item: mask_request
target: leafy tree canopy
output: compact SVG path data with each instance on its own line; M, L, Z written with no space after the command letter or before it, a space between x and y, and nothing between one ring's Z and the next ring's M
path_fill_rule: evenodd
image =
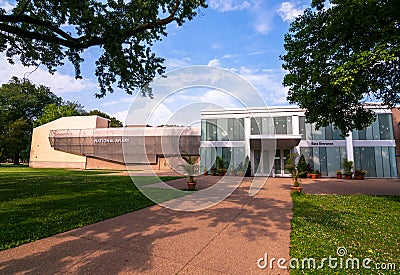
M63 102L60 104L50 104L44 107L43 110L43 114L35 121L34 126L39 126L60 118L62 117L75 116L85 115L86 113L83 107L83 106L76 102L72 102L68 101L67 102Z
M289 87L288 99L290 103L295 103L306 110L307 121L311 123L315 122L318 128L332 123L345 134L353 129L361 129L372 123L376 116L361 103L371 101L379 101L390 107L400 103L400 6L397 0L330 0L327 6L324 0L312 0L312 7L308 9L291 24L289 31L285 36L285 42L284 46L287 53L280 57L283 61L283 68L289 72L284 78L283 85Z
M167 24L174 22L180 25L196 16L198 8L207 7L204 0L134 0L130 1L114 0L103 1L85 0L53 0L41 1L17 0L16 6L10 13L0 8L0 51L6 52L9 62L13 64L13 57L18 56L24 66L37 66L43 63L52 73L67 59L74 65L76 78L81 77L80 65L83 61L82 54L85 49L96 46L101 49L101 55L96 62L96 73L101 91L95 95L102 98L107 92L113 92L112 84L116 82L118 87L124 89L129 95L137 89L143 89L156 75L164 73L163 58L157 57L151 50L152 44L167 35L166 28Z
M13 157L15 165L19 163L20 152L29 152L30 140L33 122L42 115L44 107L50 104L59 104L61 99L52 93L49 88L41 85L37 86L33 84L28 80L23 80L13 77L9 83L0 86L0 157L3 158Z

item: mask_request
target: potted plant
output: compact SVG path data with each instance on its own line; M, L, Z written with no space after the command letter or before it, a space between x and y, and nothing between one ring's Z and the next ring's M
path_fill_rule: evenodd
M207 167L204 167L203 171L203 175L208 175L208 171Z
M219 176L224 176L226 172L226 162L222 156L217 156L216 159L217 171Z
M317 170L313 170L311 173L311 179L317 179L318 177L319 171Z
M211 170L211 174L212 176L216 176L217 169L214 167L213 167L209 170Z
M310 165L310 163L308 163L306 169L307 173L306 174L307 178L310 178L311 176L311 174L313 170L313 166Z
M365 176L367 172L366 170L362 170L358 169L359 170L355 170L355 178L358 180L364 180L365 178Z
M300 174L301 174L300 177L303 178L307 177L307 163L306 163L304 155L302 154L299 159L298 163L297 164L297 169Z
M344 171L345 179L351 179L353 174L352 170L353 166L353 161L350 161L346 158L345 157L343 161L343 165Z
M293 193L298 192L298 193L301 192L302 188L299 177L300 178L304 173L305 175L306 171L300 172L299 173L298 167L295 163L295 161L298 155L297 153L292 153L294 154L290 154L286 164L285 167L285 168L290 174L293 182L293 186L291 188Z
M342 179L342 174L341 170L337 170L336 173L337 180L338 179Z
M184 169L185 173L188 177L187 181L187 185L189 190L195 190L196 185L196 181L194 177L195 174L198 174L199 170L199 165L197 164L198 158L199 157L194 157L190 155L187 151L183 151L184 155L181 157L185 160L186 164L180 165Z

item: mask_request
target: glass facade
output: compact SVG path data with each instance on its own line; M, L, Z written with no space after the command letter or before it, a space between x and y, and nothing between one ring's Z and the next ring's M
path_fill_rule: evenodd
M276 134L280 135L287 134L293 134L292 123L292 117L288 116L283 116L281 117L257 117L251 118L251 135L269 135Z
M341 132L339 129L335 129L334 125L330 125L325 127L321 127L321 128L317 130L315 126L315 124L312 124L306 123L305 118L304 116L300 116L299 119L299 132L302 136L302 140L344 140L345 138L341 136Z
M397 177L397 171L395 153L395 147L376 146L374 147L354 147L354 165L355 169L367 170L367 177Z
M244 118L235 119L237 118L222 118L220 119L212 119L202 120L201 125L201 133L203 141L244 141Z
M314 170L319 170L323 176L332 176L332 177L336 175L336 171L342 169L343 158L347 158L346 147L300 147L300 155L304 155L306 162L313 167Z
M245 151L243 147L201 147L200 150L201 160L200 164L202 171L206 168L208 170L212 168L217 168L215 162L216 156L222 156L226 163L226 167L228 171L234 169L238 169L243 166L245 161Z
M353 130L353 140L394 140L393 132L392 115L390 114L377 114L377 119L368 127L364 129L360 130Z
M202 164L206 168L215 167L215 156L223 156L233 169L244 164L245 152L249 152L253 167L253 172L262 175L267 175L272 171L276 175L288 176L284 171L285 153L296 150L300 155L304 155L306 162L315 170L319 170L323 176L335 177L337 170L343 170L342 165L344 158L354 159L354 169L368 170L366 177L397 177L396 155L392 118L392 113L378 113L377 118L372 125L362 130L354 130L352 134L353 140L353 150L346 148L352 141L341 136L341 131L332 125L316 129L315 124L307 123L304 114L299 110L294 110L294 116L277 115L272 117L262 116L252 117L245 113L242 118L224 118L202 119L202 141L216 142L213 147L201 148ZM297 134L301 136L301 141L297 146L289 148L287 140L292 140L297 137L279 137L279 135L292 135ZM280 147L272 147L268 144L262 145L271 137L262 137L277 134L277 140L281 139ZM240 144L235 144L236 147L226 147L219 141L243 141L243 147L237 147ZM245 141L245 123L250 123L246 126L250 133L250 141ZM374 140L374 143L368 143L367 140Z

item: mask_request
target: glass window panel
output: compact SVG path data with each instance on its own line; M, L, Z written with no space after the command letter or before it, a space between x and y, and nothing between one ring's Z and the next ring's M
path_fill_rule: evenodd
M320 147L319 150L320 168L320 172L323 174L321 175L327 176L327 152L326 147Z
M206 136L206 140L209 141L217 141L217 130L216 126L217 120L215 119L209 119L211 120L206 120L207 126L206 132L207 130Z
M275 133L279 135L280 134L287 134L287 117L274 117L275 131Z
M361 140L366 140L366 130L364 129L362 130L358 130L358 139Z
M290 150L288 149L284 149L283 152L284 163L284 167L286 167L288 161L290 157ZM285 174L289 174L289 172L285 169L284 172Z
M270 158L270 154L269 150L263 150L263 173L269 175L272 167L271 159Z
M306 140L311 140L313 139L312 130L313 126L312 128L312 124L307 123L305 124L306 128Z
M327 168L328 176L332 177L336 175L336 171L341 169L341 164L342 160L341 159L340 147L328 147L326 148L327 160Z
M287 134L291 134L293 133L292 124L292 117L290 116L288 117L287 118Z
M261 158L260 153L261 155L261 150L259 149L254 149L253 153L254 163L254 173L256 173L257 174L262 172L258 169L260 168L259 166Z
M313 159L313 148L311 147L301 147L300 150L300 155L304 155L305 159L305 160L309 165L314 166Z
M207 134L206 136L207 130L207 121L205 120L201 120L201 139L202 141L206 141L207 139Z
M362 165L361 164L361 148L359 147L354 147L354 166L352 166L357 168L355 169L361 169Z
M393 139L393 134L392 123L391 114L378 114L379 125L380 129L380 139L383 140L389 140Z
M390 177L391 173L390 172L390 163L389 152L388 147L382 147L382 155L381 153L382 158L383 174L384 177Z
M344 140L345 138L341 136L341 131L339 129L335 129L335 126L332 126L332 136L333 140Z
M374 139L373 134L373 130L372 125L366 128L366 140L372 140Z
M261 124L262 126L260 118L251 118L251 135L260 135L261 131Z
M325 127L325 140L332 140L333 138L332 127L333 126L329 125Z
M358 130L353 130L352 135L353 140L358 140L359 139Z
M320 172L321 168L320 166L319 149L321 148L317 147L313 147L313 162L314 170L319 170Z
M299 119L299 132L302 136L302 140L306 140L306 133L305 118L304 116L300 116Z
M235 119L235 122L237 126L235 126L234 138L236 138L233 140L242 141L244 140L244 119L242 118L238 119Z
M261 125L262 130L262 134L267 135L271 135L275 133L274 129L274 125L273 118L271 117L264 117L260 120L262 120L262 127Z
M376 176L379 177L383 177L384 175L383 171L382 154L382 148L378 146L376 147L374 147L375 154L376 166Z
M373 139L376 140L380 140L380 135L379 122L377 118L372 124L371 129L372 127L373 135Z
M395 151L395 147L389 147L389 155L391 170L391 177L397 177L397 169L396 160Z
M313 140L321 140L325 139L325 131L323 130L325 130L322 126L321 128L317 130L315 127L315 123L313 123L312 126L313 130L312 128L313 134L312 132Z
M228 139L228 119L224 118L220 119L217 119L217 140L220 141L227 141Z
M366 175L367 176L372 177L376 177L376 170L375 155L375 151L373 147L362 147L361 150L361 169L363 169L368 171ZM356 169L360 169L359 167L356 167ZM389 169L389 174L390 172L390 167Z
M280 152L281 152L280 150L276 150L274 161L274 164L275 174L280 175L281 173L281 159Z

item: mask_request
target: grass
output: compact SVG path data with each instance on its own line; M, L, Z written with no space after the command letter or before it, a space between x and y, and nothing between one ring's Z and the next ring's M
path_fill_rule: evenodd
M300 260L300 268L291 270L290 274L396 274L395 270L378 270L384 264L395 263L397 272L400 268L400 235L399 231L400 225L400 196L377 196L355 195L341 196L329 195L299 195L293 194L294 210L292 224L290 256ZM305 258L315 258L317 266L321 265L322 258L330 256L338 258L338 269L329 268L327 260L323 265L325 267L321 270L309 269L306 261L305 269L301 269L301 260ZM353 269L350 260L346 270L346 262L348 258L356 258L360 260L360 270ZM366 265L372 269L362 268L362 260L366 258L371 258L372 262ZM344 256L338 257L338 247L344 247L347 251ZM340 268L340 261L343 261L342 268Z
M1 165L0 170L0 250L6 249L96 222L153 205L154 203L143 195L137 188L129 176L111 176L109 171L90 170L85 171L58 169L32 169L25 166L17 166ZM189 193L184 191L174 192L154 188L153 193L158 194L165 200L171 199ZM157 177L134 177L135 183L139 183L144 185L159 182ZM175 179L177 177L159 177L163 181Z

